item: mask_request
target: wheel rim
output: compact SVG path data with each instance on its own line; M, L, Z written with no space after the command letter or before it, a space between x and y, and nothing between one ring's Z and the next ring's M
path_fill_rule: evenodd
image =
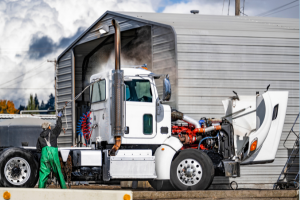
M185 185L190 186L196 185L201 180L202 176L202 168L199 162L193 159L183 159L179 164L177 168L177 176L180 182Z
M6 164L4 170L5 177L9 183L10 183L14 185L21 185L25 183L29 179L31 172L29 163L24 159L19 157L13 157L15 158L11 158Z

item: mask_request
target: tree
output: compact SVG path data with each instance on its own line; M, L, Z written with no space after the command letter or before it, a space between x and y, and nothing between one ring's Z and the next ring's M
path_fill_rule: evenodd
M46 109L53 110L55 109L55 98L52 93L49 95L49 99L46 105Z
M23 105L20 104L19 108L17 109L20 111L28 109Z
M34 97L35 105L37 107L39 107L39 101L36 93L35 95L35 99Z
M13 102L14 101L6 100L0 100L0 113L3 114L15 114L19 112L19 110L15 108L15 106Z
M46 106L43 100L42 100L40 108L40 110L46 110Z
M38 107L35 103L35 102L34 98L32 94L31 93L28 101L27 110L38 110Z

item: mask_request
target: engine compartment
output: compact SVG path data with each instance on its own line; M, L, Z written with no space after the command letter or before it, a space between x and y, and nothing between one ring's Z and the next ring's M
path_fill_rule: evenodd
M228 120L224 119L218 119L202 117L198 122L196 120L192 120L188 117L182 113L176 110L172 110L172 136L176 137L182 142L183 146L180 150L189 149L198 149L204 151L211 159L213 163L217 173L221 175L224 171L222 162L224 160L231 160L235 157L234 138L234 132L232 124Z

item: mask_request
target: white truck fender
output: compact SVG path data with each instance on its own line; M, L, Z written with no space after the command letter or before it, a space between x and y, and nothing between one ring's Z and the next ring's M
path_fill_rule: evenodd
M169 180L170 178L170 173L171 163L173 158L177 151L181 149L182 145L183 146L181 142L178 138L174 137L170 136L172 137L167 138L160 147L157 148L155 154L155 168L157 176L156 180Z

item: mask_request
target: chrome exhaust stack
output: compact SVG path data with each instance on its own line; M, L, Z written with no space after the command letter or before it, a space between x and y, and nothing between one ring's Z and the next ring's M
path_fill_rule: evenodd
M115 57L115 70L113 70L112 81L112 119L112 135L113 135L115 139L115 143L113 147L110 152L110 156L114 156L116 152L120 147L121 145L121 138L124 134L124 122L123 118L125 117L123 111L124 98L123 91L124 76L120 66L121 43L121 40L120 27L117 21L113 19L112 22L113 27L114 25L115 33L114 39Z

